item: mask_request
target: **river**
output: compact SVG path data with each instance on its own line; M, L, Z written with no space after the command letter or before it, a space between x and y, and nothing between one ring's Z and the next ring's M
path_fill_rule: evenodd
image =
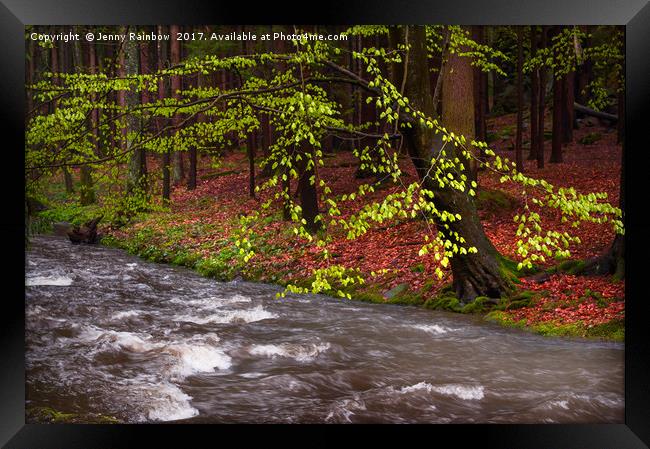
M223 283L200 276L189 269L146 262L123 251L101 246L73 245L62 237L36 236L26 254L26 371L27 407L47 407L84 417L109 414L122 422L275 423L624 423L624 345L617 343L543 337L485 322L479 317L402 306L369 304L314 295L296 295L275 299L280 287L239 281Z

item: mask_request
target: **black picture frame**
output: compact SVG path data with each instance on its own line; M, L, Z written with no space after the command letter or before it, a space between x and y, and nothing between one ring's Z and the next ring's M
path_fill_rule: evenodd
M650 299L644 294L650 222L645 216L650 147L646 134L650 101L650 4L643 0L548 0L544 2L503 0L481 2L477 0L429 1L334 2L314 5L269 2L265 4L159 0L62 0L0 0L0 91L3 158L5 164L0 165L0 239L4 261L0 335L2 346L0 400L0 443L10 448L68 448L161 446L187 444L200 436L215 445L223 441L225 433L237 432L239 445L247 445L263 436L266 444L275 439L283 444L305 441L298 435L307 429L314 434L310 442L340 444L341 438L358 431L373 439L393 437L399 443L412 436L422 437L426 443L441 441L440 437L451 437L455 444L475 440L484 447L558 448L563 447L641 448L650 446L650 372L648 365L650 350L650 328L646 323ZM24 250L24 110L25 25L70 24L159 24L219 23L235 24L286 23L348 24L357 23L552 24L597 24L626 25L626 259L625 424L545 425L357 426L266 426L257 431L244 426L178 425L25 425L24 332L24 265L19 262Z

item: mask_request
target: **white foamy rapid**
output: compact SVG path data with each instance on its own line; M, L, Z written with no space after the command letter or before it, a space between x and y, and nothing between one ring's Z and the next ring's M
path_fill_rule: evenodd
M212 323L219 324L236 323L240 322L247 323L259 321L267 319L277 318L278 316L266 310L261 306L258 306L252 309L233 310L220 312L205 316L204 317L191 315L179 315L173 318L177 321L181 321L192 322L198 324L203 324Z
M451 328L433 324L435 325L416 325L408 326L434 335L440 335L445 334L456 329Z
M144 352L161 347L164 345L152 341L151 335L144 333L122 332L103 329L92 326L88 326L82 330L76 339L87 343L96 342L98 347L93 349L103 349L107 346L117 349L126 349L135 352Z
M181 381L191 375L227 369L232 365L232 359L215 345L219 342L219 337L213 333L198 335L178 341L160 340L146 333L123 332L104 329L92 325L83 327L77 337L60 339L63 344L73 341L86 343L89 347L89 354L96 354L101 351L114 350L146 353L156 358L159 367L154 374L142 375L123 380L147 405L147 413L141 418L145 420L168 421L190 418L199 414L198 410L191 406L191 397L183 392L173 381Z
M139 310L131 310L127 311L124 311L118 312L112 315L111 318L113 320L120 320L126 318L137 316L143 313L143 311Z
M322 344L315 344L305 345L287 344L275 345L271 344L263 345L254 345L249 349L249 353L252 355L271 357L283 357L292 358L297 361L302 362L310 361L317 357L321 353L328 350L330 346L329 342Z
M204 308L204 309L219 308L227 306L236 303L250 303L252 302L251 298L236 294L231 297L226 298L222 297L213 297L193 299L174 298L170 300L170 302L183 305Z
M150 420L159 421L170 421L190 418L198 415L199 411L190 404L192 397L181 391L179 387L169 382L164 381L156 384L149 384L141 387L142 394L146 398L149 410L146 417Z
M426 382L421 382L410 386L402 387L400 391L402 393L410 393L421 390L425 390L430 393L434 391L443 395L454 396L464 400L481 400L484 396L484 386L468 386L453 384L448 384L437 386L432 385Z
M73 280L66 276L38 276L26 278L25 285L28 286L68 286L72 284Z
M203 372L211 372L216 369L223 370L228 369L232 364L232 359L221 350L211 346L206 345L176 344L166 346L163 351L176 357L179 360L167 370L173 379L182 379L190 375Z

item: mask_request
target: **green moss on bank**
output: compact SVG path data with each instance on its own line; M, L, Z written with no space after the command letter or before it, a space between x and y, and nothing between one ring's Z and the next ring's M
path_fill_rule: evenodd
M112 416L100 414L82 415L75 413L65 413L50 407L28 407L26 411L27 419L28 422L37 423L53 423L57 424L64 423L68 423L103 424L117 424L121 422L118 419Z
M590 327L584 325L583 321L579 321L568 324L561 324L550 322L540 323L528 326L525 319L516 321L507 313L500 310L495 310L488 313L485 317L486 320L511 328L516 328L525 330L545 336L562 337L572 337L589 338L606 340L624 342L625 334L624 320L614 320L603 324Z

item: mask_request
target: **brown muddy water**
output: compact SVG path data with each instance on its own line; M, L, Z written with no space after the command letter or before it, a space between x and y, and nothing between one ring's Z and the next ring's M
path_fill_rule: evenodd
M34 238L26 258L26 407L47 407L78 415L80 420L98 414L113 416L122 422L279 423L623 423L624 419L624 348L622 344L571 339L547 338L482 322L481 318L402 306L368 304L313 295L297 295L274 299L279 287L245 282L223 283L199 276L191 270L146 262L123 251L99 246L74 246L61 237L41 236Z

